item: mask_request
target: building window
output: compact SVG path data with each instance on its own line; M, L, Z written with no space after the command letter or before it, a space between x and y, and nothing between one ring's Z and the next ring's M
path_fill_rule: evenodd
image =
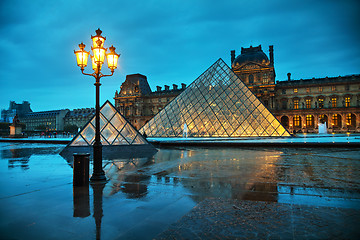
M294 106L294 109L299 109L299 100L297 99L296 98L293 102Z
M346 91L349 91L350 90L350 86L348 85L346 85L345 88Z
M306 88L306 93L310 93L310 88Z
M331 100L331 105L334 109L337 105L337 98L336 97L332 97Z
M286 94L286 89L282 89L282 94Z
M345 97L345 107L350 107L350 97Z
M263 84L268 84L269 80L269 74L268 73L264 73L263 76Z
M301 125L301 120L300 116L296 115L295 115L293 119L293 123L294 127L300 127Z
M296 88L295 87L293 91L295 92L293 93L298 93L298 89Z
M314 120L312 115L307 115L306 118L306 126L309 127L313 127Z
M311 99L306 99L306 108L311 108Z
M319 98L318 100L319 108L323 108L324 106L324 99L323 98Z
M251 73L249 76L249 84L253 84L254 82L254 77Z
M331 90L334 91L336 91L336 86L334 84L332 87L331 85Z
M352 122L352 115L353 114L349 113L347 114L346 115L346 122L347 126L352 126L353 125Z
M323 87L321 86L319 86L319 92L322 92L323 91Z
M340 125L341 119L339 114L335 114L332 116L332 120L333 124L331 124L335 127L340 127Z

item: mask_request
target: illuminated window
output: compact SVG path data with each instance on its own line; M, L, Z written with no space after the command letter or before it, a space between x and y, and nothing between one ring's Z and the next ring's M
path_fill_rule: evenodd
M300 127L301 125L301 120L300 116L296 115L295 115L293 119L293 123L294 127Z
M336 97L332 97L331 100L332 107L336 107L337 105L337 98Z
M332 122L334 127L340 127L341 119L339 114L334 114L332 117Z
M319 98L319 100L318 98L319 108L323 108L324 106L324 99L323 98Z
M310 88L306 88L306 93L310 93Z
M296 93L298 92L298 89L296 88L295 87L293 91L295 92L293 93Z
M269 80L269 74L268 73L264 73L263 76L263 84L268 84Z
M294 101L293 99L294 109L299 109L299 101L300 100L296 99Z
M334 91L336 91L336 86L331 86L331 90Z
M319 92L322 92L323 91L323 87L321 86L319 86Z
M350 97L345 97L345 107L350 107Z
M349 114L346 114L346 123L349 127L349 125L352 126L353 124L352 118L352 114L351 113L347 113Z
M311 108L311 99L306 99L306 108Z
M314 123L314 119L312 115L307 115L306 118L306 126L309 127L313 127Z

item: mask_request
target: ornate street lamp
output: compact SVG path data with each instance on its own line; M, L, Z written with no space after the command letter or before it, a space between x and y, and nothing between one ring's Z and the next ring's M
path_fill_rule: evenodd
M93 73L92 74L84 73L84 69L87 65L88 58L89 52L85 51L85 44L79 44L80 50L74 52L76 56L77 61L77 65L81 68L81 72L85 75L92 76L96 79L95 83L96 91L96 100L95 133L95 141L93 145L93 173L90 181L102 181L106 180L105 174L102 168L102 145L100 139L100 107L99 100L100 92L99 90L101 85L100 82L100 78L103 77L112 76L117 66L118 59L120 55L115 52L115 47L112 46L109 48L110 52L106 53L107 49L103 47L106 39L105 37L101 36L102 31L98 29L95 36L90 36L93 42L93 46L91 47L93 55L91 56ZM105 75L101 73L101 68L105 61L105 57L107 60L108 67L111 71L111 75Z

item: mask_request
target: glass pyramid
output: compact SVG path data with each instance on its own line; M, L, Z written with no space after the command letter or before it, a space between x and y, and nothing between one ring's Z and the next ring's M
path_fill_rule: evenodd
M145 133L149 137L181 137L185 136L194 137L239 137L278 136L290 136L290 134L251 91L247 87L240 79L227 65L224 61L220 58L193 82L180 94L140 129L140 133Z
M145 144L149 144L138 131L123 117L109 101L106 101L100 109L100 136L102 145L124 145ZM88 146L93 145L95 138L95 115L73 139L68 146Z

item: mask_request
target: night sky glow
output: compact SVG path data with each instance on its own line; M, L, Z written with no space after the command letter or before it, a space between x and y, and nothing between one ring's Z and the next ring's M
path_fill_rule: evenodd
M90 35L95 35L95 29L100 28L106 38L105 47L113 45L120 54L119 65L113 77L103 78L101 90L101 104L108 99L113 102L114 92L118 90L128 74L139 73L146 75L152 89L155 90L157 85L189 84L220 57L230 66L230 50L236 50L236 55L240 54L241 47L262 45L263 50L268 56L268 45L274 45L274 55L276 74L276 80L286 80L286 74L291 71L293 79L360 74L360 5L357 0L327 1L315 1L311 0L291 1L286 0L274 1L239 1L174 0L122 1L34 0L30 1L18 0L0 0L0 26L1 30L0 47L1 62L0 81L0 109L7 109L11 99L19 103L25 100L30 102L33 111L94 107L95 96L94 78L82 75L76 62L73 50L77 50L79 42L84 42L89 52L91 43ZM85 72L90 72L89 65ZM107 68L103 73L110 73Z

